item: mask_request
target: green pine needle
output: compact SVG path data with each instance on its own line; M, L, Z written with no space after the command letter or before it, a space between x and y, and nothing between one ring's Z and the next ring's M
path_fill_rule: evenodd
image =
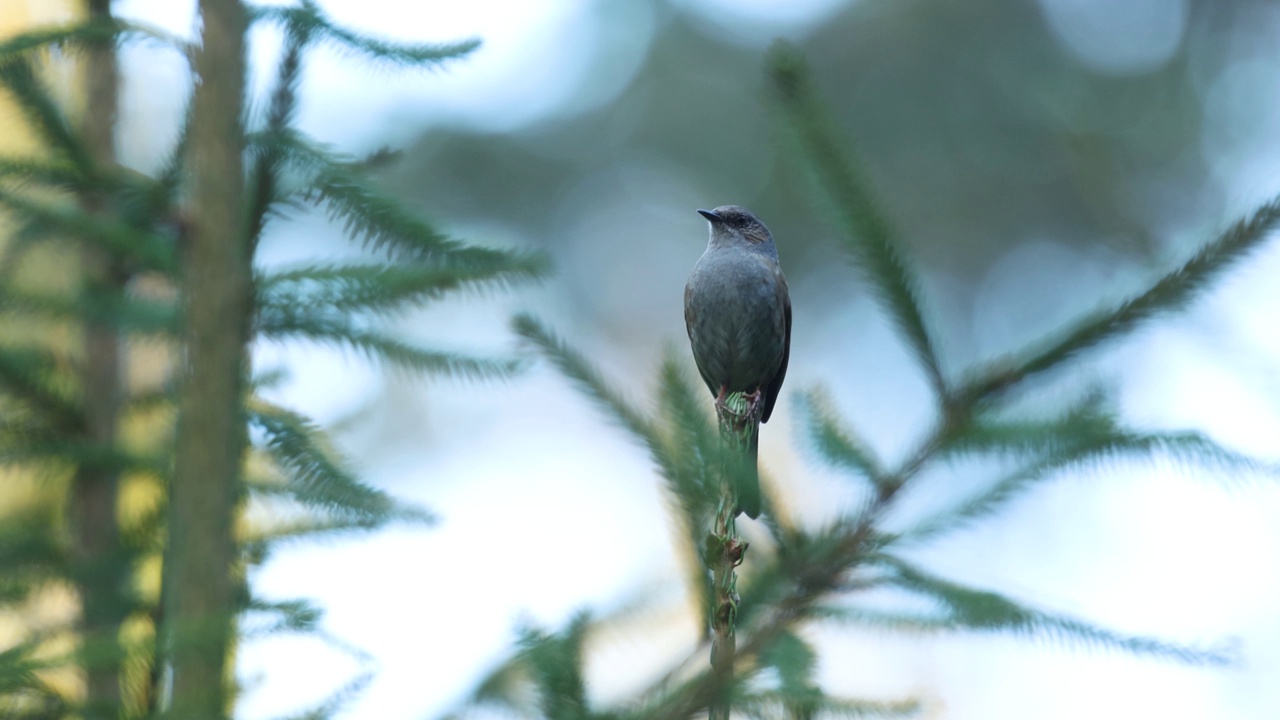
M85 244L104 248L117 257L126 259L140 268L172 274L176 272L177 260L173 242L159 235L97 215L89 213L70 203L52 203L33 199L0 187L0 205L8 208L17 216L48 228L61 231Z
M642 415L604 380L597 369L591 366L583 355L556 336L531 315L520 314L513 321L513 327L516 333L530 342L559 369L561 373L578 385L581 390L624 428L630 432L646 446L665 469L667 465L657 451L665 448L662 436L649 420Z
M291 27L286 34L285 48L277 69L274 88L272 92L265 133L266 137L278 137L288 132L297 105L297 91L301 75L302 53L309 40L309 32ZM249 237L251 246L256 246L274 205L281 199L277 190L285 158L281 146L267 144L255 157L248 194L249 202Z
M19 698L33 700L42 698L46 689L49 693L48 700L58 697L57 693L45 687L39 677L38 671L46 668L47 664L34 658L47 638L37 636L18 643L0 652L0 698L15 696L15 701Z
M683 535L683 549L691 555L686 563L687 585L699 611L699 628L706 633L712 626L713 588L702 553L707 533L707 521L713 516L719 496L718 476L713 469L732 466L727 460L732 452L720 438L705 409L697 400L702 394L701 388L692 384L670 351L664 360L660 373L659 400L661 415L669 421L670 437L668 441L649 448L665 479L669 498L678 513L678 523Z
M727 450L696 398L701 395L700 389L690 384L671 354L662 365L659 393L660 414L670 422L670 431L664 431L638 411L601 377L600 373L579 353L529 315L519 315L513 321L515 331L536 346L558 369L644 446L659 469L678 512L684 547L691 555L688 570L689 587L704 615L700 627L709 628L711 588L704 566L698 561L704 542L707 520L712 514L718 497L717 480L712 468L723 467Z
M515 332L530 342L604 411L637 439L648 451L666 484L677 510L685 550L689 553L688 584L703 615L700 627L705 630L711 626L707 614L711 608L710 578L699 560L704 542L707 521L714 509L718 496L712 469L720 466L726 449L713 429L707 416L695 399L701 391L690 384L672 357L668 356L662 368L659 401L662 415L671 422L671 430L667 433L638 411L601 377L600 373L576 350L554 335L532 316L519 314L513 321Z
M817 665L817 655L812 646L793 632L784 632L759 656L762 666L774 668L778 674L780 691L794 693L815 688L815 673Z
M519 360L470 357L450 352L429 350L406 343L389 334L361 326L356 319L345 315L315 311L306 307L282 307L273 305L259 309L257 328L261 338L276 340L301 340L337 346L358 352L369 358L415 375L428 375L480 380L505 379L520 369Z
M799 396L799 410L805 420L805 424L810 440L821 458L834 467L844 469L869 480L879 486L887 483L884 472L870 448L838 419L827 395L817 390L812 390Z
M17 55L0 64L0 82L13 96L31 128L55 156L67 161L84 175L92 175L93 164L83 142L58 104L50 94L38 75L31 59Z
M32 318L93 323L102 326L112 326L124 332L142 335L171 335L178 327L178 309L175 303L132 297L126 292L97 292L76 297L17 289L0 284L0 313L9 314Z
M815 688L804 692L768 691L753 693L734 699L733 713L763 720L771 720L807 718L883 718L888 719L913 717L923 709L918 701L908 700L882 702L828 697Z
M23 404L36 417L41 419L48 427L71 433L81 426L82 417L79 406L67 393L64 387L54 379L58 376L59 359L56 355L41 350L12 348L0 348L0 391Z
M927 620L916 617L912 626L906 623L901 629L920 631L973 631L1020 635L1097 648L1106 648L1134 654L1165 658L1188 664L1224 665L1233 662L1233 656L1226 650L1193 648L1146 637L1125 635L1101 628L1067 616L1050 613L1026 607L997 593L975 589L935 576L894 557L880 555L874 560L891 571L890 582L908 591L935 601L944 609L944 617ZM875 620L875 612L861 617L854 611L848 619ZM889 620L892 615L881 615L880 620Z
M258 7L252 9L251 16L254 21L270 21L284 26L288 34L305 35L334 46L338 51L351 56L374 60L405 67L437 67L448 61L461 58L481 45L478 40L438 44L405 44L388 42L364 36L332 23L312 0L304 0L300 5L289 7Z
M341 312L370 312L382 314L406 310L443 296L448 292L465 289L506 288L516 281L536 277L539 271L533 264L512 267L498 266L492 268L472 267L442 268L429 264L403 263L398 264L346 265L316 265L263 275L258 282L261 305L268 308L302 302L315 307Z
M250 402L249 422L262 432L264 449L287 478L282 487L261 486L250 487L260 492L277 491L308 507L322 510L329 518L357 523L360 528L374 528L393 521L433 522L434 518L429 513L402 505L383 492L362 483L347 469L344 462L332 449L328 440L320 429L301 415L256 399ZM330 525L324 525L326 531L334 528Z
M330 518L308 517L275 522L269 528L260 529L241 543L241 550L245 557L250 559L250 564L261 565L269 558L271 551L293 541L312 542L337 538L346 538L359 533L365 533L383 528L387 523L373 520L367 517L351 518ZM252 488L257 492L263 488Z
M64 439L65 435L49 435L42 438L28 438L23 443L0 447L0 467L15 466L52 466L73 465L82 468L106 470L115 473L133 472L146 474L153 477L162 477L167 469L166 458L133 453L118 447Z
M186 176L186 162L188 158L192 121L192 110L189 102L184 111L176 142L168 149L154 178L145 178L125 186L118 194L121 214L126 220L139 227L154 227L158 225L173 223L180 213L176 210Z
M1280 196L1260 206L1249 217L1241 219L1215 240L1201 248L1181 266L1162 277L1146 290L1115 307L1094 311L1075 323L1070 329L1015 355L992 362L964 386L959 395L979 402L1004 393L1023 381L1059 367L1082 353L1106 342L1128 334L1152 320L1184 308L1212 285L1218 278L1261 246L1280 222Z
M0 519L0 564L5 570L0 576L0 607L9 606L26 601L36 591L47 587L49 581L67 578L71 566L57 529L59 518L53 507L28 506Z
M8 187L17 188L33 185L48 189L63 190L83 189L86 185L84 177L75 166L56 160L6 157L0 159L0 177L8 182Z
M1131 433L1118 430L1110 434L1080 439L1075 444L1063 444L1061 448L1008 475L980 494L952 508L943 511L917 524L894 539L916 542L970 526L977 521L991 516L1030 489L1034 484L1057 476L1065 470L1095 467L1104 462L1127 458L1140 459L1164 458L1183 464L1210 468L1216 471L1221 479L1233 481L1242 475L1278 475L1280 469L1257 461L1245 455L1227 449L1198 433Z
M253 637L261 637L282 632L307 633L317 630L324 612L308 600L291 600L270 602L259 599L252 599L247 608L248 613L266 616L269 620L264 626L259 622L241 621L246 624L245 635Z
M330 720L351 705L367 688L371 683L374 677L373 672L364 672L351 681L340 687L318 704L310 709L281 718L281 720Z
M523 656L516 655L489 672L481 681L467 699L467 705L514 712L526 716L532 716L536 710L530 703L531 698L526 690L529 681L527 664ZM460 711L444 715L442 720L459 720L466 715Z
M668 479L673 494L685 508L687 518L699 528L712 513L719 496L719 481L713 469L726 466L734 453L723 441L700 400L704 394L702 388L693 384L673 353L668 352L660 369L659 406L661 414L670 424L670 441L655 449L674 459L668 466L675 471Z
M1049 455L1066 453L1110 442L1123 432L1117 417L1105 404L1105 397L1097 393L1091 393L1058 416L1047 420L994 418L991 413L983 413L964 422L954 422L942 443L928 460L935 461L959 457L988 455L1042 458Z
M591 615L580 611L570 621L563 631L553 634L533 628L526 629L521 636L522 655L527 659L530 676L537 688L542 717L560 720L586 720L591 717L587 702L585 682L582 675L584 642L591 627Z
M468 248L443 235L408 211L397 201L381 194L351 169L335 164L319 168L302 193L302 199L320 204L325 208L330 219L341 223L348 234L367 248L416 259L461 253Z
M500 273L509 272L536 277L547 271L546 259L540 255L470 246L445 236L393 198L387 196L369 181L359 161L331 151L285 127L275 131L252 134L247 140L254 155L277 155L291 168L302 176L298 197L325 209L329 219L340 223L351 238L369 249L386 252L388 256L467 271Z
M174 48L185 55L191 51L191 46L177 36L150 25L113 18L98 18L83 23L43 27L23 33L0 43L0 66L16 61L24 61L32 59L37 51L54 48L65 51L71 49L83 49L105 43L126 40L143 40L157 42L162 45Z
M788 129L798 146L799 156L812 177L818 194L833 211L845 245L853 257L855 266L870 285L876 298L900 331L925 371L936 394L941 399L948 398L948 388L940 366L932 335L925 320L919 283L905 257L899 240L868 187L839 141L833 124L821 102L802 54L789 44L778 42L770 50L767 63L771 87Z

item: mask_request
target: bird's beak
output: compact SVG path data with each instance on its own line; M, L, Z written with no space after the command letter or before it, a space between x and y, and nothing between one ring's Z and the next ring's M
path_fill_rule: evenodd
M712 210L699 209L696 211L709 221L714 223L722 221L722 217Z

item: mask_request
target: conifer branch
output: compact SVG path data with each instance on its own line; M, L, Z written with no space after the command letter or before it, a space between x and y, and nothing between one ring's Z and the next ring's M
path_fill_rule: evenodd
M1116 416L1103 406L1103 396L1091 394L1058 417L1047 420L1031 420L991 419L982 415L966 422L949 438L938 454L939 459L961 456L990 455L1026 455L1039 456L1069 451L1080 446L1106 441L1115 437L1122 430Z
M82 427L83 419L80 406L54 380L60 359L52 353L44 350L13 348L0 348L0 386L14 398L25 405L30 412L49 428L59 432L74 433Z
M498 260L502 255L494 251L466 247L446 237L412 214L399 203L383 195L365 182L354 169L319 156L312 157L321 161L316 165L314 175L301 194L304 200L323 204L330 219L342 223L345 231L367 248L384 251L390 256L399 256L415 260L445 258L449 260L470 259L474 261Z
M398 44L366 37L334 24L323 14L314 0L303 0L299 5L290 7L256 7L251 12L252 21L272 21L284 26L287 32L311 35L334 46L341 52L354 56L386 62L399 66L422 67L438 66L447 61L461 58L481 45L478 40L438 44Z
M193 49L179 37L147 24L123 20L119 18L98 16L81 23L44 27L25 32L0 43L0 65L32 59L37 52L48 48L69 49L94 49L110 43L131 40L150 40L178 50L185 56Z
M0 177L6 181L9 188L22 188L29 185L35 185L45 188L61 190L83 189L87 184L83 176L76 167L68 163L54 159L18 158L6 157L0 159Z
M516 333L532 343L567 377L623 427L639 439L645 445L665 472L671 469L670 464L662 451L665 446L659 433L650 421L634 410L626 400L614 391L582 355L553 334L530 315L522 314L513 319L513 327Z
M1107 647L1135 654L1163 657L1183 663L1222 665L1232 662L1232 657L1223 649L1197 649L1143 637L1124 635L1096 627L1076 619L1025 607L997 593L975 589L935 576L892 556L876 555L876 563L891 570L890 582L907 590L937 601L947 614L939 620L938 629L1009 633L1046 638L1058 641L1078 641L1088 646ZM927 620L916 629L928 629Z
M527 664L523 655L516 654L485 675L468 697L467 704L472 706L521 712L531 714L536 710L523 701L528 694L523 691L527 678ZM466 714L459 712L452 712L443 716L440 720L461 720Z
M54 156L67 161L85 176L93 176L93 162L89 151L58 104L49 93L36 72L33 59L25 57L15 57L0 65L0 82L13 96L31 128Z
M732 393L716 406L718 423L723 444L732 451L721 454L718 479L718 501L704 557L712 577L713 606L711 618L711 644L710 665L727 688L733 686L736 658L738 611L740 600L737 589L737 566L742 563L749 544L736 533L736 515L750 502L758 515L760 503L755 452L763 403L749 401L744 393ZM709 708L709 720L729 720L731 713L731 694L726 692L715 696ZM747 492L756 494L753 499L743 498Z
M814 181L815 189L832 211L856 267L870 285L876 298L901 333L924 370L939 402L949 402L949 389L940 365L933 335L925 319L919 283L903 252L899 238L840 143L810 78L809 71L800 52L781 41L771 48L766 62L772 90L787 126L797 144L798 154Z
M365 672L339 688L315 706L305 711L282 718L281 720L328 720L334 717L358 698L366 689L374 677L372 672Z
M109 324L122 332L136 333L140 335L172 335L177 329L177 309L174 304L136 297L122 291L100 294L94 298L70 297L60 294L29 291L6 286L0 282L0 313L16 316L65 321L83 321Z
M36 200L0 187L0 205L7 207L20 217L29 219L45 227L58 229L86 245L102 247L105 251L140 269L158 271L169 275L176 270L176 260L172 244L164 238L106 217L93 214L68 204L57 204Z
M282 136L290 126L296 109L297 93L301 70L301 55L310 38L310 29L290 24L286 33L284 50L278 66L268 112L265 134L271 137ZM266 144L256 155L248 193L249 241L251 250L258 244L271 207L280 200L278 188L284 159L282 148L275 144Z
M826 396L815 389L800 396L801 404L800 411L806 419L805 427L818 455L834 467L846 469L878 485L885 483L884 473L869 447L838 420Z
M297 136L290 126L304 49L315 40L399 65L435 66L474 49L476 42L429 46L385 44L333 26L311 2L283 12L290 41L260 143L246 144L242 122L245 15L236 0L201 0L204 36L195 62L196 93L177 143L155 179L117 167L113 151L116 44L151 33L110 18L109 0L87 0L94 17L82 25L43 29L0 44L0 78L49 152L37 158L0 158L0 201L17 226L5 245L4 280L15 279L12 260L35 243L75 242L89 272L84 292L64 296L19 282L0 282L0 312L20 322L49 318L80 324L91 337L80 384L69 381L66 359L25 349L0 348L0 462L39 472L117 478L123 473L155 486L172 480L168 495L148 509L123 515L111 563L94 566L114 590L125 587L132 560L164 548L163 631L123 647L120 622L84 626L82 653L27 666L19 683L24 693L40 687L39 672L79 659L91 682L87 704L69 713L217 719L228 709L223 663L241 595L238 562L287 539L376 527L396 519L430 521L431 517L357 481L312 422L281 408L260 408L255 422L282 478L254 488L256 502L286 498L299 520L267 526L237 545L230 530L243 489L239 466L245 442L244 392L252 299L259 298L265 332L337 343L412 370L495 378L515 370L515 361L478 359L417 348L363 324L367 317L407 308L457 290L499 288L543 274L546 259L534 254L471 247L442 235L369 184L362 175L369 163L337 156ZM255 294L251 269L252 246L271 210L300 196L283 185L296 170L312 197L363 239L410 264L304 268L272 277L262 295ZM118 352L125 338L148 333L176 336L180 329L184 381L177 394L179 420L172 476L167 456L122 451L113 435L119 416L171 405L175 394L170 388L126 401L120 394ZM89 51L87 126L75 129L36 68L46 47ZM173 304L133 296L124 287L136 273L154 271L177 281L179 244L183 252L182 316ZM25 578L6 573L0 593L27 593L50 579L18 559L36 546L8 546L0 521L0 560ZM158 708L158 682L172 668L172 707ZM283 609L281 629L304 628L305 612ZM115 517L115 497L79 506ZM146 602L131 606L159 625L160 609ZM248 195L241 179L246 147L252 163ZM0 705L9 698L9 676L0 669ZM93 563L77 562L58 571L71 577ZM190 177L189 208L175 207ZM95 525L71 519L71 536ZM44 639L14 655L26 661ZM315 710L327 713L341 697ZM311 315L287 307L307 304ZM77 575L86 590L94 578Z
M312 541L348 537L357 533L365 533L385 527L386 523L372 520L366 517L320 517L312 515L293 518L285 518L246 529L242 534L238 547L241 556L249 565L260 565L266 562L273 551L295 541ZM261 491L261 487L254 487L255 492Z
M779 691L768 691L748 694L735 702L735 708L747 717L763 720L775 718L811 718L815 717L832 718L906 718L918 715L922 708L920 702L912 700L883 702L834 698L825 695L816 690L805 694Z
M362 483L345 467L345 463L330 447L321 430L303 416L260 400L250 402L249 421L263 433L262 445L274 462L286 475L286 481L279 490L298 502L323 511L334 518L360 521L369 527L375 527L393 520L433 521L433 516L423 511L402 506L385 493ZM260 491L271 491L271 487L260 485L252 488Z
M665 434L650 420L638 412L604 380L583 356L528 315L518 315L513 322L516 332L531 342L567 377L572 380L610 416L645 446L666 482L672 502L679 508L681 529L689 548L694 548L698 556L688 564L689 587L696 600L703 631L710 629L713 621L714 595L706 564L719 548L706 532L707 518L713 517L721 491L718 478L708 470L726 463L729 454L720 438L713 433L700 407L692 401L696 391L689 386L672 359L668 358L662 366L659 400L662 413L672 421L672 433Z
M176 141L166 154L153 181L145 184L143 191L138 194L133 216L141 226L153 225L158 222L181 226L185 223L176 208L186 175L187 161L190 154L190 145L193 107L189 102L184 111ZM185 229L180 226L177 234L181 236Z
M1153 319L1184 308L1223 274L1260 247L1280 222L1280 198L1275 198L1261 206L1248 217L1240 220L1215 240L1201 248L1178 268L1163 276L1146 290L1114 308L1094 311L1077 322L1066 332L1015 355L990 363L965 384L958 394L973 403L992 400L1024 381L1056 368L1098 345L1132 332Z
M539 271L531 265L502 268L465 267L443 268L432 265L402 263L365 265L317 265L262 275L258 283L262 306L271 307L302 301L314 307L341 312L368 312L382 314L401 311L441 297L452 291L470 288L483 289L488 286L507 287L517 280L535 278Z
M735 710L748 717L763 718L787 717L792 718L834 717L865 718L899 718L914 715L920 710L920 704L913 700L891 702L856 700L832 697L824 693L814 677L817 664L817 654L811 646L794 633L785 631L761 655L761 670L771 669L777 674L777 689L739 692L733 700Z
M921 522L899 535L886 538L886 542L906 541L917 542L968 526L978 520L992 515L1028 490L1034 483L1055 477L1064 470L1084 467L1110 460L1126 458L1142 459L1162 457L1186 464L1195 464L1231 474L1276 475L1280 470L1242 454L1227 449L1198 433L1133 433L1118 430L1108 435L1079 439L1048 451L1036 461L1013 472L973 498L940 512Z
M728 453L723 443L712 430L700 406L692 401L697 391L690 387L672 358L668 357L662 366L659 399L661 411L672 423L671 434L665 434L650 420L639 413L605 381L583 356L528 315L518 315L513 322L517 333L534 344L565 376L572 380L610 416L645 446L666 482L672 502L679 508L679 524L688 547L695 549L697 556L688 562L688 584L699 609L699 627L705 632L711 628L715 603L711 579L707 571L708 554L716 551L706 532L707 518L713 515L720 492L718 480L707 470L725 463Z
M530 675L538 691L539 703L542 716L559 720L588 720L591 716L587 702L585 683L582 676L583 662L583 647L590 624L590 614L580 612L575 615L560 633L548 634L535 628L526 629L520 642Z
M278 153L290 167L302 176L295 194L304 201L324 208L329 219L340 223L353 240L372 250L385 252L390 258L435 264L440 267L464 270L526 273L531 277L541 276L547 268L546 258L536 254L470 246L448 237L375 187L368 179L362 163L324 148L287 127L276 131L256 133L248 138L253 154Z
M12 508L0 522L0 566L6 569L0 577L0 607L25 602L43 581L67 578L70 565L64 545L52 530L58 521L58 514L50 504Z
M267 616L271 618L268 625L259 629L246 631L251 636L262 636L285 632L307 633L317 630L324 612L308 600L292 600L271 602L255 599L249 602L246 608L246 614Z
M369 358L415 374L437 375L482 380L508 377L520 368L519 360L475 358L449 352L425 349L406 343L389 334L363 327L354 318L336 313L314 312L308 308L273 306L260 307L257 322L257 332L263 339L276 340L300 339L354 350Z
M137 472L159 476L165 468L164 460L155 456L135 453L108 445L81 440L68 440L63 436L50 434L25 438L21 445L0 449L0 466L31 465L45 463L55 466L76 465L78 469L101 471L114 473Z
M712 630L715 604L714 581L707 570L720 548L716 540L707 536L707 517L714 517L721 491L718 479L711 469L726 466L729 451L707 418L703 406L694 401L699 391L689 384L672 354L668 354L661 368L659 398L662 414L671 424L671 438L661 447L650 450L667 458L667 470L662 474L666 482L670 500L679 510L678 522L688 547L700 550L698 556L687 563L688 585L699 613L699 629L704 635Z
M761 668L772 668L777 673L779 689L784 695L798 695L816 689L814 675L817 663L817 654L813 647L794 632L783 632L774 643L761 654Z

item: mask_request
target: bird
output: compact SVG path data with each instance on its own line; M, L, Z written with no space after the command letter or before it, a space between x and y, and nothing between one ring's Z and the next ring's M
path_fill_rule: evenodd
M730 394L743 393L762 423L768 421L773 411L788 368L791 335L792 311L787 283L779 265L776 245L769 230L755 215L741 206L729 205L698 211L710 225L708 246L694 267L685 288L684 304L686 325L695 364L715 400L718 414ZM758 518L761 508L757 461L759 425L753 423L747 449L749 469L738 481L736 513Z

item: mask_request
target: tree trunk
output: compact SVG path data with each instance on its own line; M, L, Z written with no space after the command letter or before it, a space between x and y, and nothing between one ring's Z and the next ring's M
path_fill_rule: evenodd
M121 592L127 571L121 550L117 516L118 472L107 463L87 461L77 469L69 507L75 580L82 604L82 636L90 650L85 652L86 718L117 718L120 713L119 654L118 633L127 611ZM121 340L118 330L108 322L86 321L84 329L80 383L83 402L83 440L101 448L115 447L123 389ZM114 134L119 80L113 43L100 43L87 52L84 134L95 168L106 169L115 165ZM82 254L82 290L89 295L120 293L125 281L113 256L105 248L89 247ZM87 9L90 20L110 19L110 0L89 0ZM103 212L102 198L85 196L80 199L87 212Z
M243 129L241 123L245 77L244 41L247 18L238 0L200 0L204 42L195 62L198 83L194 98L190 167L193 175L193 203L183 282L185 346L184 380L181 388L175 469L170 498L168 581L165 618L172 655L173 684L170 716L187 720L218 720L225 717L229 704L227 661L237 603L233 526L240 495L240 473L245 441L243 410L251 289L251 269L243 218Z

